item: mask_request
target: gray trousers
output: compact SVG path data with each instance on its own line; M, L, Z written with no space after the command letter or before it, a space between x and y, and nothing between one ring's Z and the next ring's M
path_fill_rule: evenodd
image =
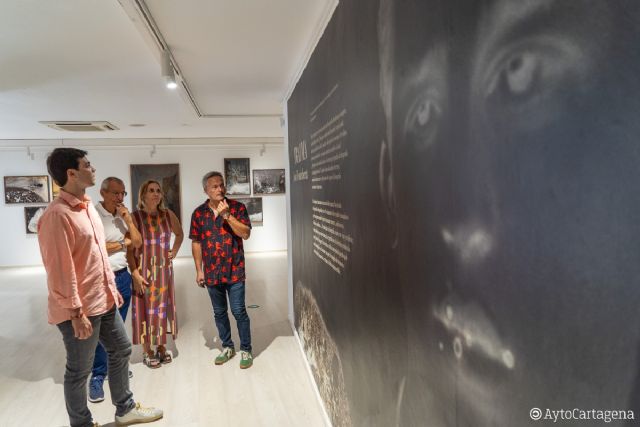
M92 426L92 416L87 405L87 380L92 368L96 346L100 342L104 347L108 354L109 385L112 402L116 407L116 415L121 416L130 411L135 405L132 393L129 388L128 368L131 351L131 343L126 333L123 321L115 305L110 311L101 315L89 317L94 332L89 338L82 340L75 338L71 321L66 321L57 325L62 334L67 356L66 368L64 378L64 392L67 411L69 415L71 427L79 427Z

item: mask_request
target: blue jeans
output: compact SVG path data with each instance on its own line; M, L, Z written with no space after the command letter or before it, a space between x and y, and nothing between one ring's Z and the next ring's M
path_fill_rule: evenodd
M229 318L227 312L227 294L232 313L236 320L241 343L240 349L244 351L251 351L251 344L250 321L245 305L245 282L238 282L233 284L220 284L213 286L207 287L214 311L214 318L223 347L235 348L231 336L231 332Z
M96 345L99 341L107 348L110 380L109 385L112 402L116 407L116 415L121 416L130 411L135 405L132 393L129 388L128 368L131 351L131 343L126 333L122 319L120 315L114 306L108 313L88 318L93 326L93 333L89 338L82 340L75 338L72 324L70 320L57 325L62 334L66 352L66 365L64 379L64 396L71 427L77 427L92 426L92 416L87 406L87 378L91 371Z
M117 288L124 300L123 305L118 309L123 321L126 320L127 315L131 299L132 287L132 278L126 267L123 269L115 272L115 280ZM107 374L108 369L107 364L108 357L104 347L100 342L96 348L92 372L92 377L101 376L104 378Z

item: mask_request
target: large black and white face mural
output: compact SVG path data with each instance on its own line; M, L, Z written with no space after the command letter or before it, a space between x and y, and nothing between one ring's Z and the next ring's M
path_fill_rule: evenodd
M493 1L443 0L381 1L379 19L380 94L388 125L380 155L380 186L387 210L406 314L408 366L399 404L400 424L443 426L529 426L531 408L572 409L640 409L640 391L640 137L640 1L497 0Z

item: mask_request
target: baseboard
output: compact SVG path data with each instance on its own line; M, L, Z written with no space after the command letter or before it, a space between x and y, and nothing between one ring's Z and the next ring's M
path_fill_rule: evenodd
M315 394L318 401L321 407L326 426L332 427L332 424L325 407L324 402L321 397L320 393L311 368L309 364L300 339L294 324L290 322L290 327L291 327L299 348L304 361L305 366L309 377L312 383Z

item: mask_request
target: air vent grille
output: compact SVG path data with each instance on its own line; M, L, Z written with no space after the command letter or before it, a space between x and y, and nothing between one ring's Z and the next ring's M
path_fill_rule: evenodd
M119 128L106 121L40 121L40 123L57 130L63 131L80 132L98 132L118 130Z

